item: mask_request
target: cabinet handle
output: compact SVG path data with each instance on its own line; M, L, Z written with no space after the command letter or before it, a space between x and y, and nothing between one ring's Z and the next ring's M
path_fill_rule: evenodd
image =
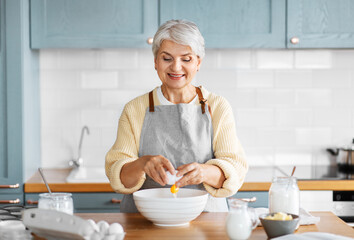
M27 200L26 203L29 205L38 205L38 201Z
M112 197L111 202L115 204L120 204L122 200L114 198L113 199Z
M146 42L150 45L152 45L153 41L153 38L151 37L149 37Z
M295 45L299 43L299 38L297 37L292 37L290 40L291 43Z
M17 199L13 200L0 200L0 204L19 204L20 203L20 199Z
M20 186L20 185L18 182L17 184L11 185L0 185L0 188L19 188Z

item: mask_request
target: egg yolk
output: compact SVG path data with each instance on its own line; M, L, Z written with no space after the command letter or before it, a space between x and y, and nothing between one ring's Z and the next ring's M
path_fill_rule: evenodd
M173 193L174 194L178 192L179 188L177 187L176 186L174 183L170 189L171 193Z

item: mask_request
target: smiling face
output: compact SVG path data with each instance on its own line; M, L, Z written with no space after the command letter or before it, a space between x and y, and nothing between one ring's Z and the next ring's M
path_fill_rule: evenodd
M180 89L189 86L199 68L201 63L201 59L195 54L189 46L185 45L178 44L172 41L168 40L164 40L161 45L156 57L155 62L155 68L162 83L162 84L171 89Z

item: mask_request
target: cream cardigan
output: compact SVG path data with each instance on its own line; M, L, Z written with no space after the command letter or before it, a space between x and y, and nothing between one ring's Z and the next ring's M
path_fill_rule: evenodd
M223 172L226 178L221 188L216 189L204 183L205 188L213 197L227 197L235 194L242 184L248 169L248 165L246 161L243 149L236 135L235 125L232 110L229 104L224 98L208 92L206 89L202 88L203 95L209 105L211 110L213 130L213 148L215 159L210 159L205 163L218 166ZM120 173L124 164L134 161L138 158L140 136L145 115L146 110L149 105L149 97L147 93L132 100L126 104L119 120L117 138L114 144L107 154L105 164L106 174L114 191L125 194L130 194L140 189L146 178L146 174L141 178L137 185L131 188L126 188L122 183L120 179ZM156 88L153 91L155 105L161 105L158 100ZM196 104L201 104L196 100Z

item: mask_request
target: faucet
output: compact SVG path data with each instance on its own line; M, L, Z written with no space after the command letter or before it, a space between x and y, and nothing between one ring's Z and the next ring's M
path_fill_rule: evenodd
M87 126L84 126L81 131L81 135L79 145L78 154L78 158L76 159L72 159L74 160L69 161L69 166L72 166L76 168L80 167L80 166L83 162L83 160L81 156L81 152L83 139L84 133L86 131L88 135L90 134L89 129Z

